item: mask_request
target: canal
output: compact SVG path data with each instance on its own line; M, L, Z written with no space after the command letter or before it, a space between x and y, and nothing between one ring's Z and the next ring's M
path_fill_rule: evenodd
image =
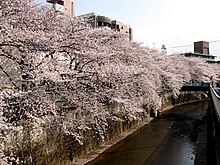
M193 165L195 158L195 146L198 135L200 131L199 127L205 120L206 111L208 107L209 102L205 101L178 106L171 109L163 112L159 117L153 120L147 125L143 127L134 133L118 143L114 145L101 154L95 159L92 161L87 163L87 165Z

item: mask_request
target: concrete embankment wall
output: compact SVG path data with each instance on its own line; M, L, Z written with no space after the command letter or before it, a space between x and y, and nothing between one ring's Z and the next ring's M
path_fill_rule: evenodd
M205 100L209 99L209 93L207 92L191 91L182 91L178 97L173 97L173 95L169 93L167 94L163 94L161 98L162 98L162 104L161 109L162 111L173 106L179 105L192 102L203 100Z
M66 165L71 165L73 160L77 158L82 158L86 154L92 151L102 144L115 138L121 134L143 123L144 122L149 121L149 113L145 115L144 114L142 119L130 121L123 120L119 121L108 120L108 128L105 134L105 138L100 138L97 134L95 130L91 129L81 132L82 136L84 137L83 141L83 145L79 144L72 136L67 136L62 133L62 130L57 130L57 132L50 132L50 130L56 130L48 128L47 130L43 130L42 137L31 147L31 151L27 149L24 153L31 153L31 160L26 163L31 162L31 164L40 165L61 165L59 164ZM163 110L176 105L194 101L202 100L203 99L207 99L207 95L205 93L197 92L181 92L180 96L175 98L169 93L161 95L162 101L162 105L161 110ZM117 105L111 108L116 109L120 112L120 107L121 106ZM146 112L150 112L147 109Z

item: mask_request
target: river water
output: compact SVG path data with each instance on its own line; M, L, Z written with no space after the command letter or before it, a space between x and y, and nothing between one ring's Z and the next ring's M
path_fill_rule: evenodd
M169 110L163 112L159 117L154 119L150 123L118 143L114 145L108 149L91 162L87 163L87 165L193 165L195 157L195 145L199 131L200 131L199 126L204 122L204 118L209 102L198 102L175 107Z

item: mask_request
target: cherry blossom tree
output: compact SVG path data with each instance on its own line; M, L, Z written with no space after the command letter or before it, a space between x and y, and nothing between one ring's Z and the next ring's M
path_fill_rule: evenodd
M58 135L54 139L60 142L64 136L71 136L74 141L80 145L83 145L83 132L93 129L98 139L106 139L109 127L109 120L114 121L125 121L130 122L134 120L140 120L146 116L150 109L159 110L161 105L161 96L165 93L170 92L177 97L183 83L191 80L204 81L209 81L211 75L214 76L219 73L214 72L218 66L208 64L201 60L190 59L179 55L165 56L156 50L143 46L139 43L129 41L126 36L117 32L101 28L97 29L93 29L83 20L73 17L69 17L63 14L35 4L31 1L27 0L1 0L0 5L0 58L5 63L0 63L0 71L3 76L11 86L11 93L7 93L3 85L1 87L0 119L1 129L0 140L3 147L0 148L1 162L26 163L30 163L33 156L31 152L33 148L29 149L41 134L41 130L46 130L48 134L53 135L55 131ZM20 153L23 149L30 154L24 157ZM10 68L6 63L11 65L16 70L6 69ZM120 105L119 109L115 108Z

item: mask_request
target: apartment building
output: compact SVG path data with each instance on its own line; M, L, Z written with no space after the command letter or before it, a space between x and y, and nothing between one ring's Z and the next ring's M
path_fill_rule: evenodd
M66 14L71 16L75 16L75 1L73 0L45 0L49 3L52 4L54 9L65 13Z
M124 23L117 20L114 20L108 17L101 15L97 14L93 12L94 13L90 13L78 16L79 17L86 18L87 22L94 28L103 27L118 31L122 33L127 34L129 40L133 40L133 29L128 25L124 24ZM53 7L55 10L63 12L71 16L75 16L75 0L45 0L49 3L53 5Z
M86 18L86 21L94 28L103 27L118 31L128 35L129 40L133 40L133 32L132 28L128 25L124 24L124 23L117 20L112 19L106 16L100 15L93 12L94 13L90 13L78 16L79 17Z

